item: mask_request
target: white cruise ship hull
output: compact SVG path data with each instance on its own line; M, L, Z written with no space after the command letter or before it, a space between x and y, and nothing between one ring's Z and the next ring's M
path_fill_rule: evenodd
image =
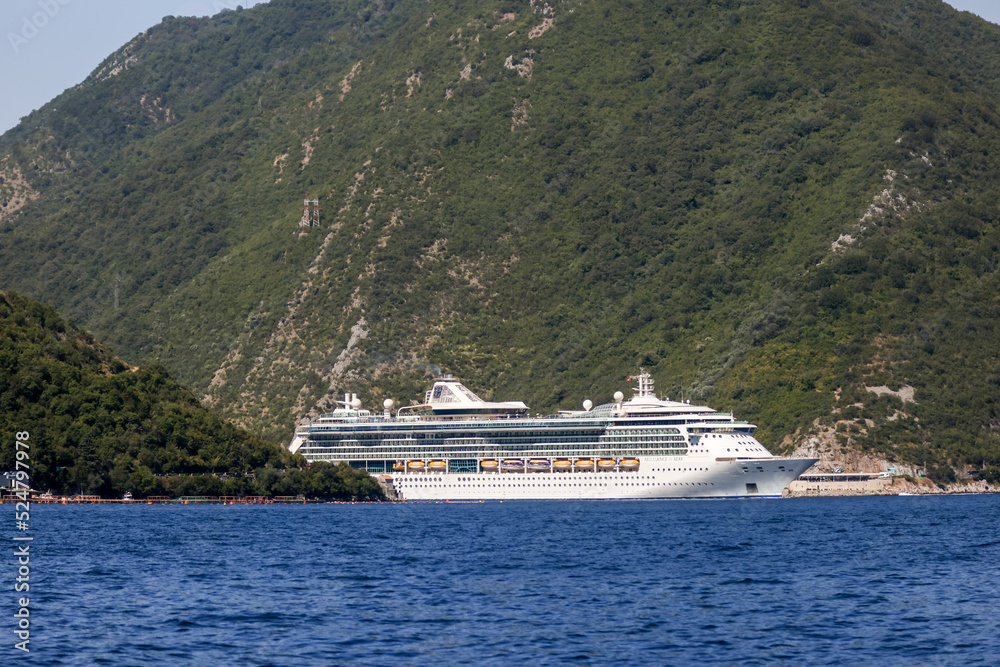
M692 461L688 456L681 462L672 457L644 458L642 470L631 472L452 473L399 473L388 476L399 500L488 500L549 499L571 500L736 498L749 497L780 497L787 485L815 463L817 459L759 459Z
M595 406L584 400L583 411L565 411L545 417L528 417L525 403L483 401L451 376L444 376L427 392L424 403L404 407L391 414L392 400L384 402L385 412L378 416L362 409L355 395L345 395L342 407L297 430L291 447L310 461L342 462L390 482L397 498L411 500L609 499L780 497L786 487L817 460L773 457L753 435L755 425L704 406L654 397L652 378L644 372L628 381L638 381L637 394L625 402L622 392L615 392L615 402Z

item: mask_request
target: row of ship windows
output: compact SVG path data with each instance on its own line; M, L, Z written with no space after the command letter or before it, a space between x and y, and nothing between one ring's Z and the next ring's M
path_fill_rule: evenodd
M678 442L685 442L684 436L668 436L652 437L641 436L635 437L628 435L622 435L616 434L614 435L606 435L601 437L601 443L616 442L623 442L625 443L640 442L646 443L651 442L659 443Z
M753 429L744 427L722 427L714 426L706 428L692 427L687 429L689 433L729 433L752 434Z
M352 438L348 439L326 438L321 436L310 438L309 442L352 445L369 447L388 446L444 446L460 448L464 447L466 452L472 448L488 446L506 448L516 445L528 444L538 448L557 449L570 445L582 445L592 447L602 447L614 444L653 444L669 446L686 443L685 438L681 436L655 437L632 437L602 436L598 442L592 439L567 439L553 438L545 442L540 442L536 439L526 438L521 439L495 438L488 440L463 441L462 439L451 440L429 439L420 441L408 439L381 439L377 438L367 439Z
M677 426L687 426L687 431L705 433L711 432L740 433L753 433L753 426L738 422L733 426L732 414L727 413L704 414L696 418L658 419L645 419L633 424L616 422L592 423L590 417L585 421L523 418L509 419L484 419L474 422L479 430L499 431L503 429L530 430L541 429L545 430L575 428L568 433L589 433L609 427L620 430L642 428L656 432L678 432ZM390 433L397 430L404 432L418 427L422 433L460 430L461 426L453 423L434 424L418 420L390 421L375 419L344 423L328 424L317 421L310 424L313 431L342 431L348 428L353 431Z
M626 473L624 474L614 474L602 473L602 477L610 480L623 479L635 479L650 480L655 479L651 476L646 476ZM709 468L699 467L697 468L657 468L652 470L657 471L675 471L680 472L703 471L707 471ZM433 477L429 478L421 475L420 480L432 483L441 483L447 480L442 477ZM458 477L457 482L474 482L483 479L483 477ZM565 473L556 473L561 475Z
M483 438L507 442L518 442L538 440L540 433L488 433L477 435L464 435L460 433L453 434L449 437L449 433L396 433L381 431L371 431L367 432L351 430L349 435L344 431L313 428L313 434L321 436L348 437L360 440L439 440L444 438ZM545 433L545 437L570 442L575 442L610 436L620 438L642 438L646 437L669 438L684 438L676 428L668 429L642 429L630 430L618 429L607 431L566 431Z
M678 429L674 428L652 429L648 428L618 428L610 431L608 433L634 435L667 435L678 434L681 432Z
M426 484L449 485L447 477L439 474L435 476L433 472L428 475L426 471L410 472L407 476L396 476L395 479L414 479ZM619 474L600 472L600 478L610 480L624 479L629 480L639 479L644 480L653 480L653 476L643 476L632 473ZM653 471L660 472L683 472L708 471L707 467L686 467L684 468L654 468ZM476 477L458 477L457 482L477 482L488 478L482 475L488 475L490 479L495 479L495 472L485 472ZM562 477L568 473L556 472L557 476ZM532 478L539 473L533 473Z
M475 488L490 487L519 487L523 488L556 487L588 487L631 486L715 486L710 482L684 482L666 483L644 482L617 482L612 484L607 482L521 483L498 483L492 480L481 482L473 482L457 484L446 484L436 485L426 481L401 479L397 481L397 486L402 487L408 486L413 487L458 488L471 487Z
M428 486L445 487L456 486L443 477L430 477L421 475L411 477L405 476L393 478L403 483L416 484ZM626 481L639 480L649 480L638 484L653 484L654 476L631 474L609 474L601 475L602 480L593 484L607 486L609 481L622 480L624 485ZM458 477L456 481L462 483L480 483L486 481L495 485L496 477L490 476L466 477ZM706 468L692 468L684 469L677 468L668 470L682 471L707 470ZM566 485L580 485L581 483L572 483ZM545 483L538 483L542 485L549 485ZM519 487L522 484L514 484ZM589 485L591 483L582 483Z
M594 454L608 451L610 447L615 447L615 451L629 452L646 451L660 451L670 455L680 451L688 451L682 443L663 443L664 447L652 447L646 446L627 447L615 446L622 443L602 442L587 443L585 447L543 443L531 443L531 447L510 447L488 443L476 445L457 445L436 442L420 443L393 443L389 445L377 445L365 446L355 442L336 442L310 441L302 444L303 449L317 449L324 448L329 450L364 447L365 452L411 452L419 450L428 451L446 451L456 454L469 454L473 455L477 452L484 452L484 456L508 456L518 452L541 452L562 454L573 451Z
M383 457L387 461L415 458L428 459L442 459L455 458L456 452L427 451L423 452L415 452L411 450L379 451L347 451L330 448L304 447L299 451L309 460L377 460ZM685 456L687 450L600 450L600 456L620 457L627 456ZM503 457L494 452L472 452L465 455L469 458L493 458L547 456L551 453L529 451L523 452L506 452ZM569 457L594 456L593 452L567 452L563 450L559 455Z
M611 434L632 435L677 435L681 431L676 428L642 428L618 427L607 430L597 428L588 430L560 430L545 429L548 437L593 437L597 435ZM512 437L509 432L498 431L476 430L481 435L469 436L463 436L461 431L452 426L416 431L412 431L408 428L397 434L419 439L430 438L439 438L445 435L440 431L450 431L455 433L455 437L478 437L501 438ZM391 429L384 430L372 428L359 427L352 425L349 430L362 438L376 438L391 437L395 432ZM311 428L315 432L326 432L330 433L341 432L348 430L338 426L326 426L315 425ZM727 429L710 428L708 429L688 429L692 432L723 432Z
M642 476L634 474L601 474L602 480L600 483L606 485L604 480L633 480L637 479L644 480L653 480L653 476ZM439 477L436 478L420 476L411 478L403 477L397 478L404 480L413 479L422 483L427 483L440 486L452 486L452 484L446 483L446 479ZM457 482L478 482L484 480L492 481L496 479L495 477L481 477L458 477Z

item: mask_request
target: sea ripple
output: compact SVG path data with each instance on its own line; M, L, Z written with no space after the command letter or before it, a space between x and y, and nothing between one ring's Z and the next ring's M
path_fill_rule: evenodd
M996 565L1000 560L1000 496L699 501L440 503L262 506L40 506L32 508L31 663L55 665L287 665L530 664L895 665L991 665L1000 651Z

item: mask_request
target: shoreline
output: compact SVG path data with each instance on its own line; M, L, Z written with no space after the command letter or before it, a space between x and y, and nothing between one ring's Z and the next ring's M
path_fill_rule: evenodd
M984 482L956 483L943 487L925 478L910 480L900 477L846 481L822 481L811 479L797 479L790 483L782 492L781 498L850 497L883 496L912 496L975 495L1000 493L1000 486L991 486ZM303 496L183 496L175 498L160 496L130 499L120 498L104 498L94 495L77 496L30 496L27 503L67 505L91 505L102 504L125 505L270 505L321 504L400 504L414 501L389 497L384 500L338 500L308 499ZM16 495L1 495L0 505L26 502ZM442 500L434 502L480 502L477 500Z
M243 497L215 496L187 496L175 498L163 497L138 498L134 499L114 498L110 499L97 496L61 497L29 497L28 503L63 505L87 505L106 504L129 505L263 505L278 504L282 505L303 504L346 504L369 503L386 503L390 501L308 499L301 497L280 497L252 496ZM25 503L17 496L5 496L0 497L0 504L15 503Z
M900 477L885 479L873 479L862 481L818 481L797 479L790 483L783 492L782 498L824 497L885 496L974 495L1000 493L1000 487L990 485L985 482L956 483L943 487L923 477L913 482Z

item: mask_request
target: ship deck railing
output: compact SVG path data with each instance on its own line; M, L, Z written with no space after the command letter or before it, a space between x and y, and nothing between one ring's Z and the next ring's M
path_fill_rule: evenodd
M622 447L566 448L543 450L537 448L518 450L507 448L487 449L472 451L460 451L437 449L380 451L376 448L364 449L339 449L335 447L303 447L299 451L310 460L322 456L337 460L362 459L404 460L409 459L427 460L432 459L467 459L535 457L542 458L563 457L626 456L688 456L688 447L657 448L643 447Z
M351 430L366 431L393 430L397 427L402 430L412 430L415 424L419 424L422 430L455 430L461 428L480 429L521 429L540 428L544 429L585 428L592 430L602 430L609 427L628 428L650 425L667 426L680 426L702 424L711 426L718 422L733 426L748 426L749 422L735 421L731 413L709 413L711 414L672 417L665 415L572 416L459 419L420 419L375 417L332 423L311 422L308 426L309 432L344 430L348 426ZM654 424L644 421L637 423L633 420L657 420ZM627 424L614 423L619 419L628 420Z

